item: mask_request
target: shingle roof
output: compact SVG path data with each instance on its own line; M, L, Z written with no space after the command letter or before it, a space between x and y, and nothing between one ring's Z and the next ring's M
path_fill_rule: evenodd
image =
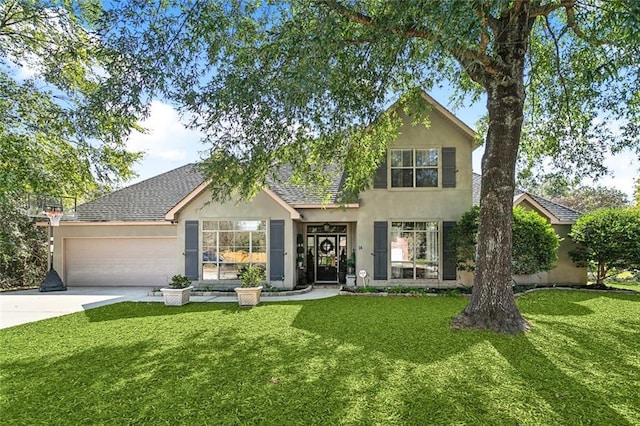
M194 164L189 164L116 191L78 206L76 210L76 221L164 221L166 213L201 184L204 179L202 174L197 171ZM292 167L284 167L279 171L278 180L272 179L268 181L268 186L287 203L293 205L299 204L318 205L324 202L322 194L301 188L287 182L292 175ZM332 168L327 171L331 174L330 194L329 203L336 203L338 193L344 182L342 172L336 168Z
M329 198L325 201L324 194L321 190L316 191L312 188L303 188L290 183L289 181L293 174L292 166L283 166L278 172L278 179L268 179L268 187L272 190L287 203L291 205L319 205L325 202L339 204L338 196L344 184L344 173L338 166L328 167L326 173L330 179L328 190Z
M531 193L516 188L514 197L517 197L523 194L526 194L535 200L539 204L551 213L561 222L574 222L579 218L580 214L579 212L572 209ZM481 175L473 173L473 179L472 183L473 187L473 192L472 197L474 205L479 205L481 185Z
M203 182L203 176L196 169L194 164L189 164L137 183L78 206L76 210L76 221L164 221L166 213ZM269 187L289 205L319 205L324 201L321 194L308 191L287 182L293 173L290 167L283 167L279 172L279 180L271 179L268 183ZM515 197L525 193L563 222L575 222L580 214L574 210L533 194L516 189ZM329 170L331 178L329 203L338 203L337 197L344 183L344 174L336 167ZM473 173L473 205L479 205L481 182L481 176Z
M195 168L194 164L189 164L167 172L116 191L76 207L76 221L164 221L166 213L188 194L203 182L203 177Z

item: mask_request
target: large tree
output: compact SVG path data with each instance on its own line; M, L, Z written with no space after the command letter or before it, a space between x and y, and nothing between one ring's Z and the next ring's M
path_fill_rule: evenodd
M126 150L126 138L144 112L146 106L128 86L132 75L118 72L124 66L133 62L120 51L106 48L94 26L102 15L101 3L89 0L67 1L3 0L0 4L0 205L3 211L0 226L0 283L2 287L39 284L45 272L46 260L43 235L32 228L33 224L23 213L23 201L26 194L72 195L85 200L133 177L132 165L141 155Z
M568 172L602 174L602 157L608 150L631 146L637 150L640 94L637 60L640 56L638 4L635 0L450 0L397 1L393 0L169 1L156 4L133 0L126 4L120 3L105 18L105 37L114 47L132 49L140 64L135 85L153 87L175 102L206 135L212 154L202 167L216 184L218 197L233 193L249 198L265 182L268 172L287 162L293 166L298 182L321 179L326 163L340 158L347 172L346 191L354 194L368 186L388 144L396 137L401 120L396 109L386 110L392 100L404 95L400 104L419 118L419 92L449 81L457 90L458 100L475 100L485 93L488 114L483 161L477 263L473 294L467 307L452 323L454 327L487 328L503 332L522 332L530 327L516 307L510 284L512 207L516 163L521 146L528 155L523 162L530 165L546 156Z

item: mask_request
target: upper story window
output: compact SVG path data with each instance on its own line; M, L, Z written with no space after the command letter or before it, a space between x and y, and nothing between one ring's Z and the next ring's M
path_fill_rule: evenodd
M391 187L396 188L429 187L438 187L439 167L439 148L431 148L429 149L395 149L391 150Z

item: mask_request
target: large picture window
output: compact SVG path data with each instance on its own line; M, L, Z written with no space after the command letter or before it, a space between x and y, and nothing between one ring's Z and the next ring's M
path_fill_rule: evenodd
M202 260L203 280L219 280L238 279L239 271L244 267L250 265L262 266L266 269L267 256L266 221L202 221Z
M404 187L438 187L439 148L431 148L429 149L397 149L391 150L391 187L401 188Z
M391 277L397 279L439 279L439 237L438 222L391 222Z

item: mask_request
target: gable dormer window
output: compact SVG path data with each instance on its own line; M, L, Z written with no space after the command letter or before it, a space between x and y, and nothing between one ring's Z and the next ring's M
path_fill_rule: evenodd
M438 187L439 163L439 148L430 148L428 149L395 149L391 150L391 188L397 188L426 187Z

